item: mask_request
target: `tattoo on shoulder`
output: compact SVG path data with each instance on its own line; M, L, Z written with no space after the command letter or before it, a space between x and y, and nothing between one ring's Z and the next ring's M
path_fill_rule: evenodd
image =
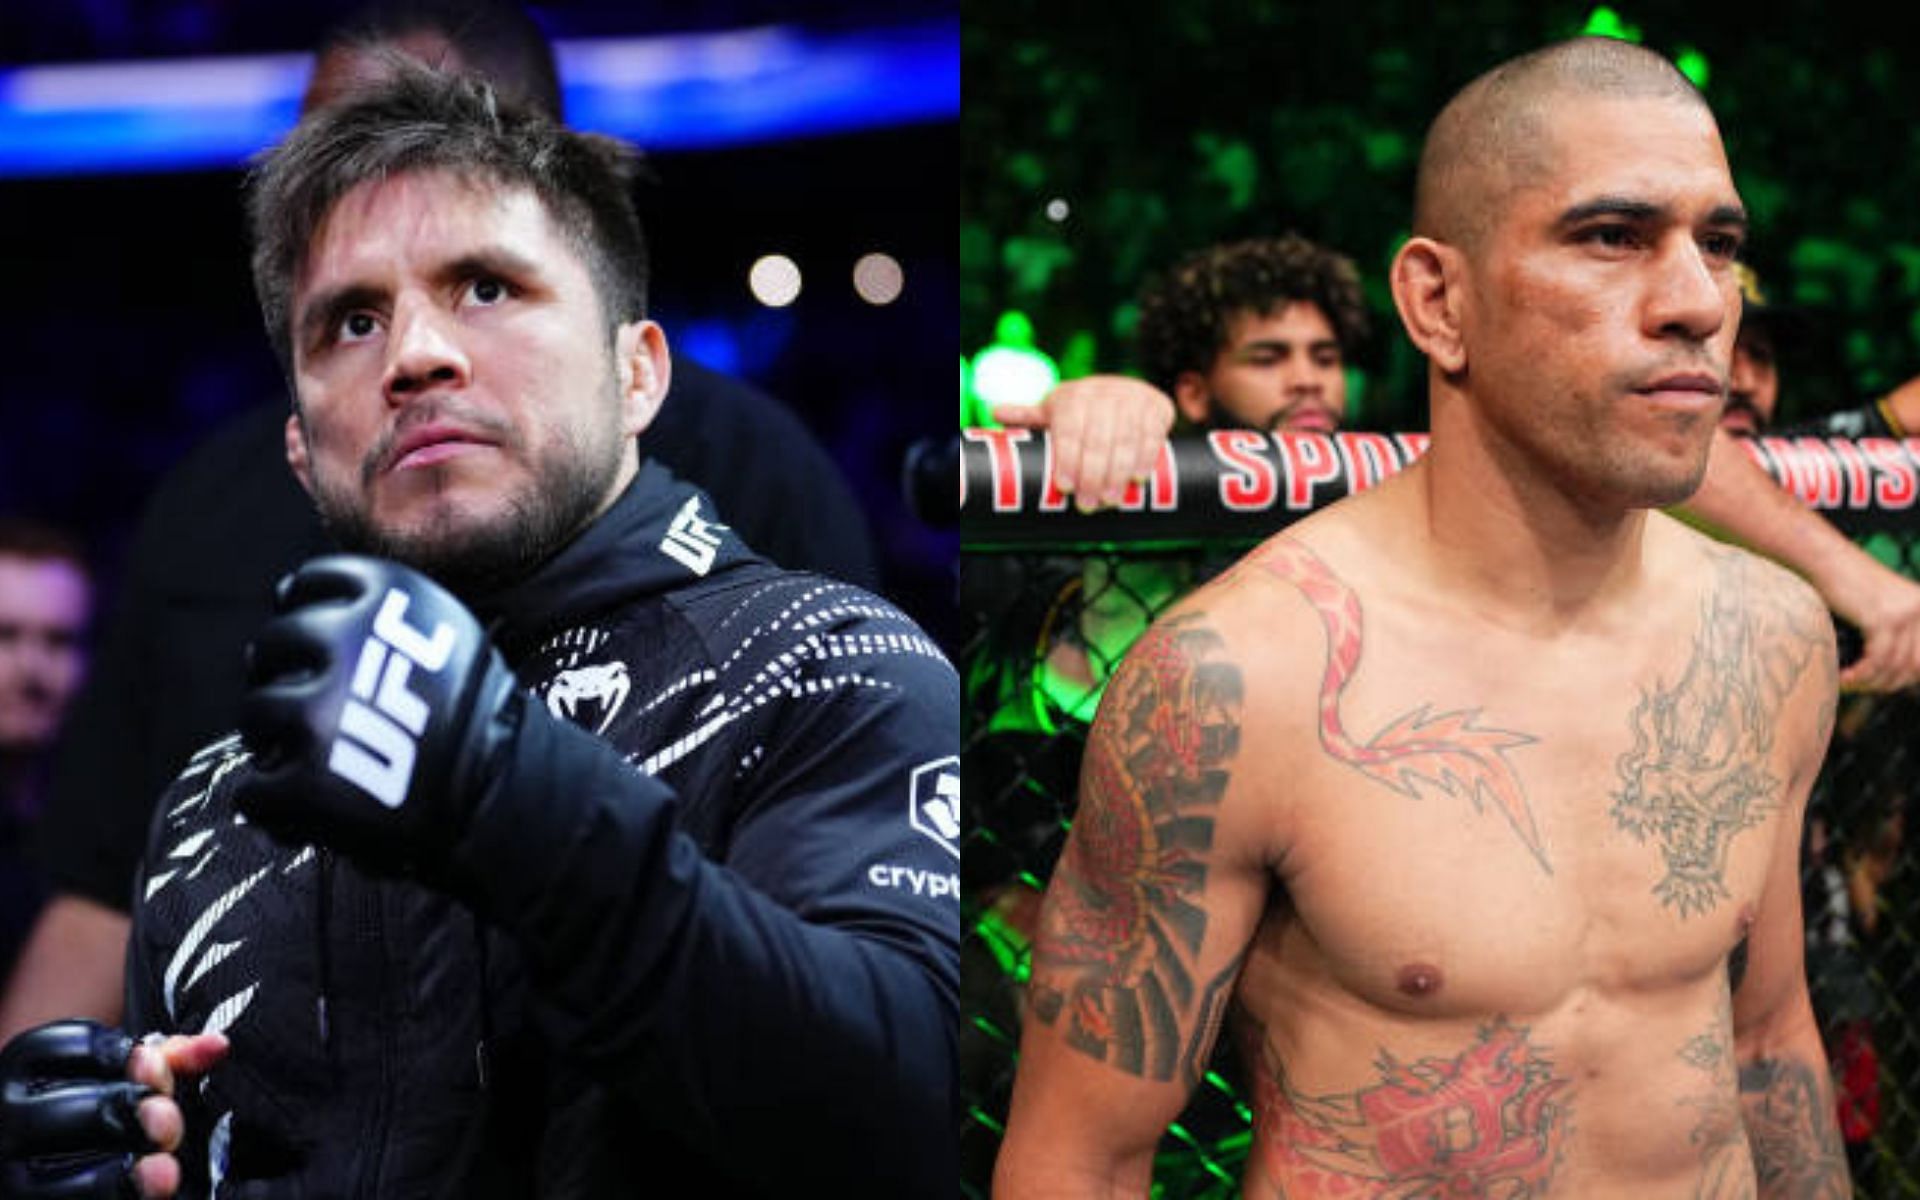
M1850 1175L1826 1076L1807 1062L1794 1058L1758 1058L1739 1065L1739 1087L1754 1166L1763 1193L1773 1195L1840 1200L1851 1195Z
M1208 920L1201 902L1217 812L1239 747L1243 678L1203 613L1186 613L1157 625L1133 648L1096 722L1086 752L1075 825L1049 887L1029 995L1037 1019L1064 1028L1068 1044L1129 1074L1166 1082L1179 1073L1190 1082L1201 1072L1238 964L1204 983L1194 978Z
M1426 704L1401 714L1364 743L1345 731L1339 703L1359 666L1363 644L1362 614L1358 596L1322 560L1298 542L1281 540L1256 560L1261 567L1296 588L1318 613L1327 634L1328 656L1319 694L1319 737L1329 755L1403 795L1417 799L1423 784L1455 798L1468 800L1479 813L1491 802L1548 874L1553 871L1527 795L1506 754L1509 750L1538 740L1525 733L1480 726L1478 708L1432 713Z
M1761 824L1781 803L1783 784L1769 769L1768 758L1786 695L1814 657L1820 639L1807 614L1752 581L1756 567L1743 552L1714 551L1716 575L1705 599L1691 654L1671 686L1658 681L1645 691L1628 718L1634 744L1615 762L1619 785L1610 814L1616 825L1641 842L1656 842L1667 870L1652 892L1683 918L1705 913L1731 896L1724 882L1731 844L1738 834Z
M1375 1063L1378 1081L1351 1092L1313 1096L1295 1085L1264 1037L1249 1055L1256 1095L1257 1152L1267 1156L1271 1174L1308 1195L1453 1196L1542 1196L1563 1155L1571 1121L1571 1086L1525 1028L1496 1017L1459 1056L1402 1061L1382 1047Z

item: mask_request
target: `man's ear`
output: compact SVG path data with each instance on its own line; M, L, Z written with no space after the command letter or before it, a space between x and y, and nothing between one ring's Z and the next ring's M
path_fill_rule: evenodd
M297 410L289 413L284 428L285 455L291 470L303 488L311 495L313 489L307 439Z
M1457 248L1423 236L1409 239L1397 253L1391 266L1390 283L1394 302L1411 341L1444 373L1452 376L1466 369L1467 361L1460 309L1465 295L1464 284L1465 259Z
M1194 371L1184 371L1175 380L1173 395L1176 408L1186 421L1197 428L1207 428L1212 404L1212 393L1204 375Z
M656 322L644 320L621 325L616 334L616 362L625 430L629 437L636 436L651 424L668 392L671 380L671 361L664 332Z

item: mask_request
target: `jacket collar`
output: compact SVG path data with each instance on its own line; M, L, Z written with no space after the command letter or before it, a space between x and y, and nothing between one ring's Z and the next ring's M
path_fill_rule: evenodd
M553 633L637 600L663 596L760 560L720 519L709 496L655 462L644 459L635 478L610 508L523 579L476 600L472 605L509 661L517 661Z

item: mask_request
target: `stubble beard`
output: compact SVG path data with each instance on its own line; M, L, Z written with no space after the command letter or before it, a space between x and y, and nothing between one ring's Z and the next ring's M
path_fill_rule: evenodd
M506 497L501 512L490 518L470 518L445 497L436 497L425 521L407 528L384 528L373 519L364 490L334 487L316 477L313 498L323 526L341 550L395 560L420 570L469 602L524 579L588 525L612 499L610 494L620 470L622 439L617 436L604 440L568 441L561 451L535 459L526 482Z

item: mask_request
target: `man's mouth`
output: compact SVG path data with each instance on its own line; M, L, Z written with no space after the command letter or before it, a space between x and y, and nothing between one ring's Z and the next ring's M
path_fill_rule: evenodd
M1274 432L1311 433L1332 433L1337 427L1337 423L1329 411L1319 408L1301 408L1284 413L1274 427Z
M1726 388L1720 378L1710 372L1678 372L1660 377L1634 390L1654 401L1659 407L1697 411L1703 411L1719 406L1726 395Z
M387 455L388 471L395 472L431 466L478 449L494 445L491 439L461 426L441 423L429 423L409 429L398 438Z

